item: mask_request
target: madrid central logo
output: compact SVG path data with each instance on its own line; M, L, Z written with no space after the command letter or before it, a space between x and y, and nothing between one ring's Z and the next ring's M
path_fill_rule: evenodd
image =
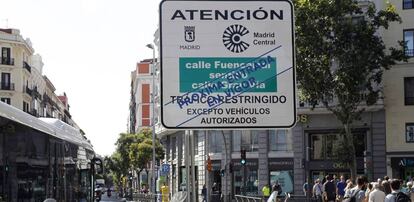
M226 28L223 34L223 43L226 48L232 52L236 53L240 53L246 50L249 46L249 44L243 41L242 38L245 35L249 33L249 30L245 27L241 25L236 24L230 26Z

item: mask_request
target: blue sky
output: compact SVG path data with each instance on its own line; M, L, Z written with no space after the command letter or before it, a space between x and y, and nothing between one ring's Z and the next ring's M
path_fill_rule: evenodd
M0 28L18 28L24 38L30 38L36 53L40 54L43 58L44 65L43 72L52 82L56 88L56 93L60 94L66 92L69 99L70 109L73 118L86 133L98 154L105 155L111 154L115 149L114 145L119 133L126 132L127 126L130 85L130 72L134 70L136 62L146 58L152 58L152 51L144 46L153 41L153 36L158 24L158 0L35 0L0 0Z

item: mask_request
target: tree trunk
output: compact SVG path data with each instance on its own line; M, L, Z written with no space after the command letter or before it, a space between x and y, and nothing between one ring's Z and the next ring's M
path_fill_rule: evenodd
M345 123L344 125L345 133L345 137L347 140L348 145L349 149L349 154L352 160L351 159L349 167L351 175L351 180L355 182L356 182L357 168L356 156L355 152L355 148L353 139L353 135L350 128L350 124L349 123Z
M138 191L139 193L141 189L140 174L142 171L142 169L141 169L139 171L138 169L137 175L138 187Z

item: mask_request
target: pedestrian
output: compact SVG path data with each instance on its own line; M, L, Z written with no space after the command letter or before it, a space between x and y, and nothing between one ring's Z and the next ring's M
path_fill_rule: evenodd
M305 196L306 197L310 197L312 193L311 185L307 182L309 181L307 179L303 185L303 192Z
M202 202L206 202L207 200L207 189L205 184L204 183L202 190L202 194L203 198Z
M356 199L355 202L363 202L365 198L365 192L363 189L365 185L365 179L361 176L357 178L357 186L353 187L355 188L350 189L350 191L345 194L344 198L347 199L355 198Z
M374 190L373 187L373 183L367 183L367 187L365 193L365 200L363 201L368 202L369 198L369 194Z
M161 190L162 202L168 202L169 200L169 188L167 184L165 183L167 182L164 182L162 188L161 186Z
M406 201L409 201L409 196L400 191L401 185L401 184L400 180L396 179L392 179L390 183L391 189L392 190L390 194L386 195L385 200L385 202Z
M345 194L345 190L347 183L346 185L345 179L343 175L340 176L340 181L336 184L336 188L337 200L338 202L342 202L343 199Z
M391 193L391 191L390 182L387 180L383 180L382 182L382 186L384 190L384 193L387 195Z
M313 196L316 200L318 202L322 202L322 185L320 183L320 179L316 179L315 181L315 185L313 187Z
M378 182L374 182L376 183L373 183L373 191L371 191L368 198L369 198L368 202L384 202L385 198L385 196L386 196L384 192L380 190L380 184Z
M266 200L269 198L270 194L270 188L268 184L266 184L262 189L263 198Z
M333 179L330 175L328 175L326 181L324 185L323 183L323 189L324 201L327 202L335 202L336 198L336 186Z
M391 180L390 184L391 192L392 193L387 194L385 200L385 202L394 202L396 201L395 197L396 199L396 195L399 191L400 193L400 184L399 180Z

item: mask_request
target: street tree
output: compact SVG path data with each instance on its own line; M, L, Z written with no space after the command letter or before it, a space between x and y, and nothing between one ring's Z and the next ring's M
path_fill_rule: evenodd
M123 164L121 158L120 153L116 152L114 152L111 156L107 157L104 158L104 163L106 171L106 172L110 173L107 175L112 176L112 180L116 185L121 192L124 188L122 179L128 174L128 167L125 167L125 164Z
M121 161L122 167L127 169L131 168L131 160L129 154L130 152L130 148L132 144L141 142L142 141L140 138L138 134L121 133L115 144L117 146L116 150L118 154L119 152L119 157Z
M377 11L374 4L370 4L363 7L355 0L295 0L296 48L297 78L302 100L311 103L314 107L319 103L323 104L343 125L344 141L347 145L346 150L346 155L352 158L342 158L338 156L339 159L347 159L352 178L355 179L356 173L356 162L354 142L351 128L354 121L359 120L366 107L375 104L381 96L382 73L397 62L406 60L403 50L405 44L400 41L398 47L386 48L380 34L383 29L387 29L391 22L402 22L393 5L388 4L384 10Z
M136 169L138 176L139 176L142 171L145 170L148 176L148 172L149 164L152 160L152 140L151 131L146 129L141 131L138 135L139 142L138 142L131 144L129 152L129 158L131 162L132 167ZM162 146L159 141L156 137L155 143L156 159L158 161L162 159L164 155L164 151ZM139 186L141 185L140 181L138 181Z

